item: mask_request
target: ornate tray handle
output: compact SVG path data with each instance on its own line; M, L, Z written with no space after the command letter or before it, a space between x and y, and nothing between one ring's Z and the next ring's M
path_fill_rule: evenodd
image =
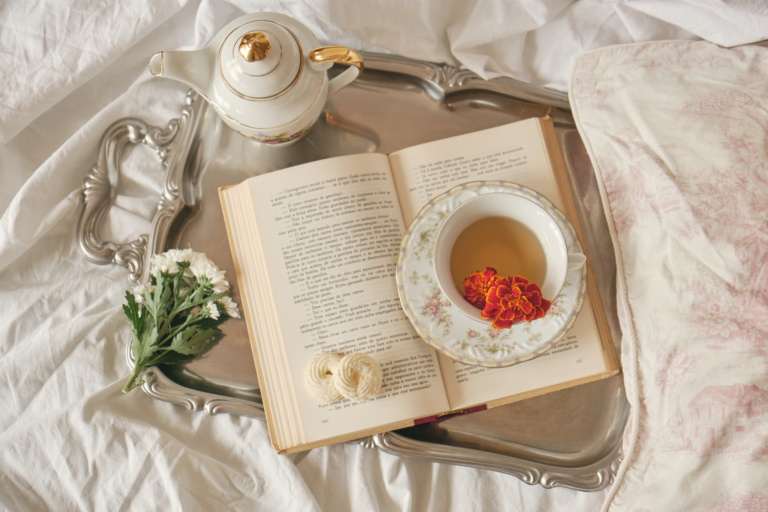
M186 106L180 119L172 119L164 129L148 125L140 119L124 118L113 123L104 134L100 142L97 161L87 174L83 182L83 207L78 221L77 238L79 252L89 261L98 265L115 264L129 268L129 279L137 284L145 278L147 257L163 249L155 246L164 243L168 228L180 209L183 202L179 195L179 184L188 150L187 139L190 135L196 104L200 98L191 90L186 99ZM118 245L110 241L103 241L100 235L101 224L114 201L117 194L121 157L124 146L129 142L135 144L145 144L155 150L163 167L167 168L165 191L159 202L158 210L154 218L151 235L144 234L128 244ZM180 140L181 144L173 145L174 140ZM174 151L176 145L179 149Z

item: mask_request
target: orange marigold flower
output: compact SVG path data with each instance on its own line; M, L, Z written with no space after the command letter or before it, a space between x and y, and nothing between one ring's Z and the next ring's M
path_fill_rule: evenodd
M493 325L494 329L508 328L518 321L531 321L545 316L551 306L551 301L542 298L539 286L534 283L529 283L528 279L520 276L510 277L498 277L494 279L487 293L485 306L481 314L481 318L494 320Z
M465 279L463 284L465 293L464 298L478 308L483 309L486 303L486 297L492 283L497 276L496 270L490 267L486 267L485 271L472 273L469 278Z

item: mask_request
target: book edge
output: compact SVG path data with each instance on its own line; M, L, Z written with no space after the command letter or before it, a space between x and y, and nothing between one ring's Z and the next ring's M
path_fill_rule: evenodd
M470 405L456 410L448 410L435 415L435 422L443 418L440 417L455 415L466 412L471 413L480 411L467 411L483 407L483 410L513 403L581 385L606 379L620 374L620 368L611 370L598 373L585 377L521 393L508 397ZM419 417L405 420L355 432L286 448L281 450L277 450L278 454L290 454L339 443L349 442L369 436L409 427L414 426Z
M564 213L574 227L581 242L584 238L567 174L559 148L552 118L548 116L539 119L539 125L554 178L563 205ZM613 339L591 265L587 249L582 242L582 248L587 258L587 291L592 307L593 314L602 345L604 362L608 371L621 370L621 366L616 351Z
M219 195L225 222L229 245L233 259L238 286L241 291L240 298L249 336L249 342L256 367L257 378L261 395L267 423L270 441L274 449L278 452L281 452L277 441L272 434L276 430L276 426L271 408L267 390L265 384L266 379L255 341L255 334L253 326L253 320L250 315L250 310L245 292L240 263L234 241L234 235L232 230L228 207L225 196L223 192L228 189L241 185L241 184L230 185L219 188Z
M413 426L417 417L412 418L379 426L338 436L331 437L299 445L289 447L281 450L277 450L277 454L289 454L340 443L344 443L357 440L366 437L390 431Z

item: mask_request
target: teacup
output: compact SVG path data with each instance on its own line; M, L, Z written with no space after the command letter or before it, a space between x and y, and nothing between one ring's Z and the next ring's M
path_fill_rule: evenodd
M450 302L460 311L470 318L489 324L493 321L481 318L481 310L465 300L462 291L455 286L451 270L450 259L456 240L465 229L482 219L489 217L504 217L514 220L528 228L535 236L540 244L546 263L546 272L543 282L536 283L541 287L543 299L553 300L558 296L565 282L567 272L572 269L578 269L586 263L586 256L580 252L569 253L563 233L556 221L546 210L531 200L517 195L505 193L490 193L474 197L465 201L452 211L441 225L436 236L434 247L434 268L437 284ZM468 276L458 276L462 280Z

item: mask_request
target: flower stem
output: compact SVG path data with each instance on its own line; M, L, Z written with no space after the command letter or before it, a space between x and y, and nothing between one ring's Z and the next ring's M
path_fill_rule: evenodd
M124 395L137 387L139 387L144 383L143 379L139 379L140 373L144 367L143 365L136 364L125 386L122 391ZM140 382L135 382L138 378Z
M191 315L186 319L184 323L178 326L169 332L164 339L159 345L163 345L167 340L171 339L179 332L187 327L192 323L198 319L194 318L197 314ZM192 320L189 319L192 318Z

